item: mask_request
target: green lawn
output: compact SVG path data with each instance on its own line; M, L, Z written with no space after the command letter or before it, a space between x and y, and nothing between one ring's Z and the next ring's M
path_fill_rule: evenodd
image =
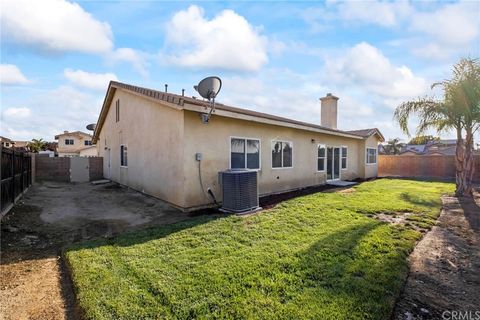
M248 217L226 216L205 216L192 219L186 222L123 235L117 238L90 242L72 247L65 253L71 268L79 302L88 319L193 319L216 318L243 319L388 319L408 270L406 258L421 235L413 226L427 227L433 225L440 211L442 194L454 192L454 185L449 183L388 179L382 179L358 185L352 193L326 192L289 200L271 209ZM406 226L387 224L367 216L379 213L414 212Z

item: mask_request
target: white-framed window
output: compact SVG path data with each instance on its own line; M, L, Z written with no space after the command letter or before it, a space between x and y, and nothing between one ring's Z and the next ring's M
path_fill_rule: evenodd
M118 98L116 101L116 122L119 122L120 120L120 101Z
M120 148L120 163L122 167L128 167L128 153L127 146L125 145L121 145Z
M92 145L92 141L90 140L85 140L84 143L85 146L91 146Z
M272 141L272 146L271 150L272 154L272 168L293 168L293 146L292 142L284 141Z
M341 149L341 169L343 170L347 169L347 165L348 149L346 146L342 146Z
M260 170L260 139L249 138L231 137L230 142L230 169L247 169Z
M321 171L319 172L325 171L326 155L326 146L321 144L319 146L318 144L317 155L317 171Z
M376 164L377 162L377 149L375 148L366 148L366 164Z
M65 145L74 145L74 139L65 139Z

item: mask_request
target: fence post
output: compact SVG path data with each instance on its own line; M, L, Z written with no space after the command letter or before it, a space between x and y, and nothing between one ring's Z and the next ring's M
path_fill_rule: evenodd
M3 154L3 146L0 145L0 217L3 217L1 216L3 209L3 199L1 198L2 194L2 189L3 169L2 162L3 157L2 152Z
M22 190L21 194L23 194L24 188L25 190L24 175L24 154L22 151L21 156L21 178L20 176L21 180L21 190Z

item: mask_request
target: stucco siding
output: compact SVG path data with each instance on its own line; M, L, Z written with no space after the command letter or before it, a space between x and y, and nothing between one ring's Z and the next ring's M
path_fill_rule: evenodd
M98 151L96 147L94 146L80 150L79 155L79 156L84 157L94 157L98 156Z
M261 167L258 171L259 195L275 193L307 186L322 184L326 182L326 172L317 172L317 150L318 144L340 147L344 146L348 147L347 170L341 170L341 180L353 179L360 177L358 156L360 143L365 144L363 140L347 138L272 125L258 123L213 115L209 124L202 124L198 113L186 111L185 116L184 164L185 176L185 202L188 207L200 206L211 202L202 189L199 177L198 162L195 158L195 153L202 153L201 171L204 190L211 188L215 195L221 200L221 192L218 177L218 172L230 168L230 137L237 137L260 139L260 155ZM271 161L271 140L281 140L293 142L293 168L273 169Z
M183 111L170 108L135 95L130 94L117 88L98 139L99 155L104 158L104 176L112 180L169 202L180 207L184 207L183 176L183 150L181 146L183 138ZM122 167L120 153L121 145L127 145L127 167ZM120 121L116 121L116 100L120 100Z
M112 104L102 112L102 123L100 132L96 133L96 140L99 156L103 157L103 171L105 177L135 189L154 196L187 210L209 205L213 202L206 192L210 188L219 202L222 200L219 172L230 168L230 150L232 137L251 139L258 139L260 143L260 168L258 172L258 186L260 196L326 183L326 170L321 172L317 171L317 154L319 143L328 147L348 147L347 168L340 170L340 179L345 180L373 177L377 175L377 165L367 166L365 160L365 150L367 146L377 148L378 138L373 136L366 140L340 133L331 133L295 126L286 126L274 122L256 121L254 116L247 116L253 119L245 119L245 115L225 111L214 114L208 124L202 123L199 112L190 105L181 101L176 104L157 100L139 93L132 93L124 88L117 88L109 93L108 103ZM287 141L293 144L293 166L289 168L272 168L272 141ZM128 166L120 166L121 158L120 151L123 144L127 147ZM117 122L116 101L120 101L120 120ZM202 161L196 160L196 153L201 153Z
M378 173L378 142L379 144L378 138L374 135L366 139L365 144L363 162L365 165L365 173L363 178L367 179L370 178L377 177ZM374 164L367 164L366 162L365 151L366 153L366 148L373 148L377 150L377 162Z

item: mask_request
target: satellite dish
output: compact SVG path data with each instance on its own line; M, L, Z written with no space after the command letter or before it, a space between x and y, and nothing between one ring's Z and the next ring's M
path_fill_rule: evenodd
M94 131L96 126L96 125L97 124L93 123L86 126L86 128L87 130Z
M211 99L215 99L216 96L219 92L221 88L222 84L221 78L214 76L210 77L208 77L200 81L198 85L193 88L204 98L210 101Z
M222 86L222 82L220 78L215 76L211 76L201 80L197 86L194 86L194 89L204 98L211 102L211 108L208 115L202 117L203 123L208 123L210 117L215 108L215 99L220 91Z

